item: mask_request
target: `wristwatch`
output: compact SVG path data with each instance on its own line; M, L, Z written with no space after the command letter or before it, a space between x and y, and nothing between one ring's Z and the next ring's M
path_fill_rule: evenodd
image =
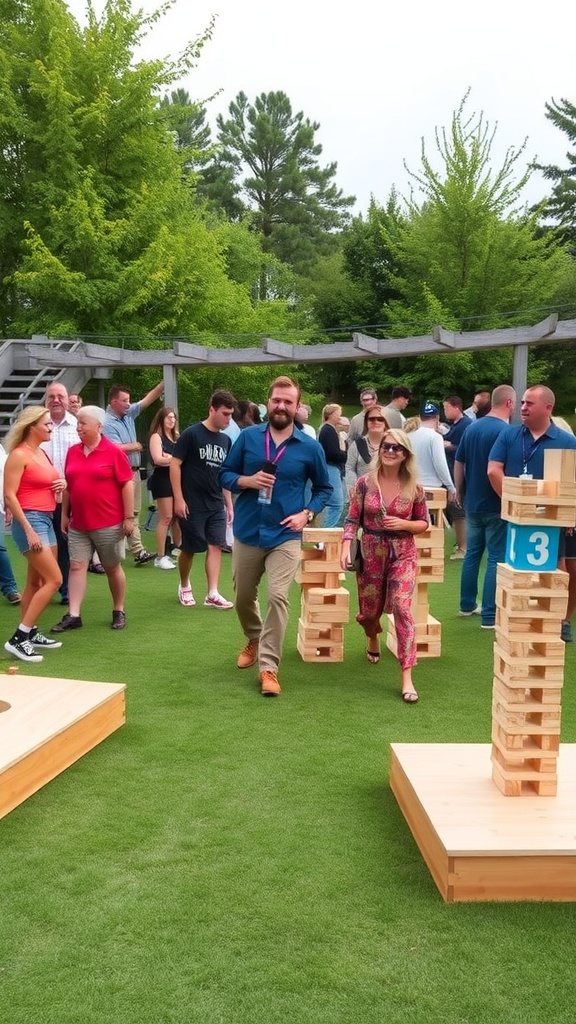
M309 525L315 518L315 513L311 511L308 509L304 509L302 510L307 516L307 521Z

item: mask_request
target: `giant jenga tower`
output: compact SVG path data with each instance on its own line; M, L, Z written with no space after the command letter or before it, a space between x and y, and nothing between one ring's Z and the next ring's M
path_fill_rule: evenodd
M341 662L344 656L343 625L349 621L349 591L341 585L340 554L343 530L339 528L327 529L307 528L303 530L302 542L314 546L302 549L300 568L296 578L302 588L301 613L298 625L297 648L304 662Z
M557 450L544 452L544 481L525 478L504 478L502 498L502 517L509 522L505 564L499 564L497 574L492 733L492 780L505 796L522 796L525 792L547 797L556 795L565 645L560 638L561 624L566 611L568 575L557 569L560 526L574 526L576 505L576 451Z
M416 642L418 658L431 657L439 657L441 653L441 623L429 613L428 584L444 582L444 530L443 511L446 507L446 490L442 488L437 489L426 489L425 496L430 518L430 525L427 531L415 537L418 554L418 566L412 608L416 629ZM393 617L389 614L386 645L396 657L397 653L397 641Z

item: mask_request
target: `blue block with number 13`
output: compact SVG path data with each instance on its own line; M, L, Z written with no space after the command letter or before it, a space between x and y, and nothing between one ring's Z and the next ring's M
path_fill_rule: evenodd
M560 527L541 527L534 525L519 525L508 522L505 562L510 567L517 570L528 571L548 572L557 570L560 531Z

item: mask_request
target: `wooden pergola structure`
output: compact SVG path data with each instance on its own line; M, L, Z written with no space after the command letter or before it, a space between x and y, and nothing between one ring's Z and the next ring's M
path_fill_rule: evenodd
M576 342L576 320L559 321L557 313L534 325L474 332L453 333L439 326L429 335L389 339L377 339L358 332L353 333L351 341L309 345L291 344L264 337L260 347L238 348L217 348L177 341L168 349L132 350L80 341L71 349L55 348L61 344L37 335L25 346L30 369L53 368L63 370L81 369L92 377L106 377L114 367L127 369L158 366L163 374L166 404L178 409L177 372L179 367L258 365L274 365L342 362L369 359L409 358L425 354L450 353L505 348L513 348L513 386L520 395L526 387L529 347L539 344L567 344Z

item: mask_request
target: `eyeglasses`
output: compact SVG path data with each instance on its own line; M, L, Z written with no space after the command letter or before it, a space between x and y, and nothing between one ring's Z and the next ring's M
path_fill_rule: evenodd
M367 417L367 421L368 423L372 422L385 423L386 421L387 420L383 417L379 416L374 416L370 417Z
M399 454L407 451L401 444L383 442L380 447L380 451L388 452L394 454Z

